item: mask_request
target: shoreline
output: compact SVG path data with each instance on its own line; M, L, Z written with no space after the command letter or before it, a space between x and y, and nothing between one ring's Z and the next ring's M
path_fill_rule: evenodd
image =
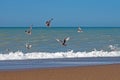
M28 69L16 70L2 71L1 69L0 74L0 80L100 80L98 79L105 80L120 80L120 75L119 77L120 71L120 64L110 64L106 65L100 65L88 66L84 66L70 67L54 68L46 68L40 69L42 68L36 69Z

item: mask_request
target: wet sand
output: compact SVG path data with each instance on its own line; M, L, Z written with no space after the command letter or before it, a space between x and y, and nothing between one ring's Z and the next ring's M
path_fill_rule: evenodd
M105 65L93 66L77 67L72 67L58 68L42 69L34 69L18 70L14 70L4 71L0 71L0 80L120 80L120 64L114 64L112 65Z

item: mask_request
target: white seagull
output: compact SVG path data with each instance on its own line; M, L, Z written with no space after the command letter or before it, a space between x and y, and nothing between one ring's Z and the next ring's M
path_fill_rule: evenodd
M27 45L25 45L27 49L29 49L33 46L31 44L27 43L25 44Z
M77 32L83 32L81 28L79 27Z

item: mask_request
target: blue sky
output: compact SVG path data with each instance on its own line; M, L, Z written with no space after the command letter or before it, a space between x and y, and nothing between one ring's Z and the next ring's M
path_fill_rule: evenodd
M76 27L80 25L83 26L88 26L92 27L96 26L101 27L120 27L120 0L0 0L0 27L7 27L11 26L12 27L21 27L28 26L32 24L34 24L34 26L45 26L45 21L51 18L55 18L54 19L52 22L52 26L58 27L62 26L71 27Z

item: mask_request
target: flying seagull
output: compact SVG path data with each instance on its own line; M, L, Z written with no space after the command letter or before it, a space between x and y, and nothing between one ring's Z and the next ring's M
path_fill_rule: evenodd
M46 26L49 27L50 27L51 22L53 19L52 17L50 20L46 21Z
M79 27L77 32L83 32L81 28Z
M33 46L31 44L27 43L25 44L27 45L25 45L27 49L29 49Z
M67 46L66 42L71 38L69 37L65 38L63 39L65 40L56 39L59 43L60 41L60 44L64 45L62 46Z
M32 26L34 25L30 25L30 28L27 30L25 30L25 33L29 35L33 34L32 33Z

